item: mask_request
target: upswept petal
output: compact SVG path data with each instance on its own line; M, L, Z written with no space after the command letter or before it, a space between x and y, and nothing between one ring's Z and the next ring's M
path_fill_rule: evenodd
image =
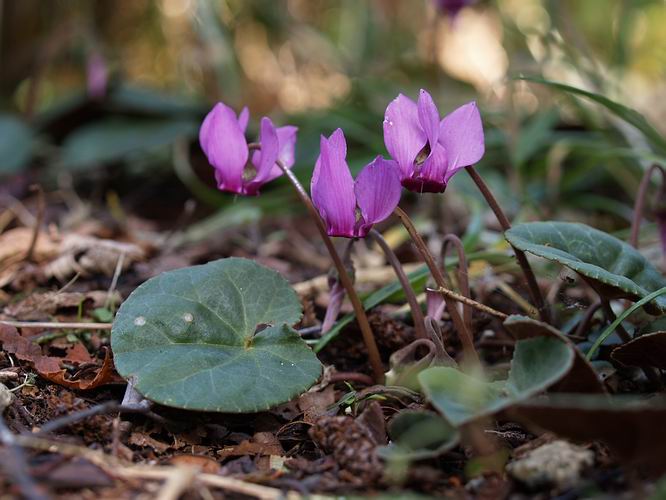
M241 111L238 117L238 122L240 127L244 134L246 131L249 120L249 109L245 106Z
M440 142L444 147L448 156L448 166L444 182L448 181L459 169L477 163L483 156L485 151L483 127L479 111L475 102L471 102L458 108L446 116L440 123Z
M314 170L311 185L312 200L326 224L328 235L335 236L354 237L356 202L354 192L354 182L346 161L346 144L342 129L337 129L328 140L322 135L320 143L321 151Z
M430 94L422 88L419 94L418 104L417 102L419 122L427 137L429 143L432 150L434 144L437 144L439 136L439 129L440 119L438 110Z
M259 140L261 148L253 157L253 162L257 170L256 177L250 182L255 183L261 183L265 182L274 166L279 154L279 142L276 130L271 120L266 117L262 117L260 124L260 133Z
M399 202L401 193L401 187L399 173L399 168L396 162L391 160L386 160L378 155L372 162L363 168L356 178L354 189L357 204L360 209L363 220L357 232L357 236L361 237L365 236L373 224L380 222L389 217Z
M426 135L420 125L418 109L416 103L400 93L387 107L383 124L385 145L392 158L397 161L403 178L410 176L413 172L415 158L425 145L427 140Z
M277 159L281 161L284 166L289 169L293 166L295 159L295 146L297 138L298 127L288 125L276 128L279 147L279 151ZM263 180L263 184L270 182L283 174L282 170L275 162L270 171ZM260 151L255 151L252 157L252 161L255 167L260 164Z
M242 194L242 174L249 155L247 143L234 111L222 103L218 103L206 117L200 130L200 143L209 161L216 168L216 177L219 189Z
M448 153L440 143L436 143L435 147L432 149L431 153L425 161L423 166L419 174L418 178L422 183L420 190L422 192L443 192L446 187L446 177L448 174Z
M297 138L298 127L289 125L285 126L279 127L276 130L279 143L279 152L278 159L283 163L286 168L290 168L293 166L295 159L295 146Z

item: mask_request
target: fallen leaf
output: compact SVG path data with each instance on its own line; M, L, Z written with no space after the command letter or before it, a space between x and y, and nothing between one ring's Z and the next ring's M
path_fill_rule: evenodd
M625 366L654 367L660 369L666 369L666 331L660 331L642 335L614 349L611 354L611 358Z
M60 366L63 361L73 361L86 359L80 348L74 347L73 359L44 356L40 347L29 339L20 335L14 327L0 324L0 341L5 351L15 355L18 359L31 363L40 376L46 379L69 388L81 390L93 389L105 384L121 382L122 380L115 373L110 349L106 349L104 361L102 365L92 378L88 377L73 379L69 377L66 369Z
M141 447L148 447L159 453L163 453L172 446L157 440L142 432L132 432L128 440L128 444Z
M666 419L666 401L662 398L643 401L628 397L582 394L552 394L546 398L520 404L506 411L507 417L525 424L529 427L550 431L560 436L581 442L602 441L625 463L644 467L646 472L656 475L666 472L666 428L663 424Z
M218 474L220 467L219 463L208 456L200 455L184 455L175 455L169 459L169 463L176 465L183 465L196 468L204 473L214 474Z

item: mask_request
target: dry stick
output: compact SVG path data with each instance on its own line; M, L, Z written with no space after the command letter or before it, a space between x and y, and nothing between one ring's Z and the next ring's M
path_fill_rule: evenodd
M17 438L7 426L1 414L0 416L0 441L6 448L6 456L1 465L5 470L9 479L16 483L24 497L29 500L47 500L49 496L41 492L28 471L28 463L24 451L20 446Z
M399 260L383 236L377 231L372 229L369 234L381 248L390 264L393 268L398 279L402 287L411 310L417 338L428 338L427 334L425 330L424 316L413 289L405 273Z
M474 300L466 296L457 293L444 287L441 287L437 289L432 289L428 288L428 291L439 293L444 296L485 313L492 315L502 320L508 319L508 315Z
M526 279L531 297L539 313L540 318L543 322L550 323L550 312L544 300L535 276L524 252L513 247L518 262ZM498 220L504 232L511 228L511 224L491 192L488 187L473 166L470 166L465 169L475 183Z
M659 170L662 175L662 194L666 189L666 169L657 164L652 164L645 173L640 183L634 207L631 228L631 233L629 242L634 248L638 248L640 227L643 216L644 205L645 205L647 191L652 174L655 170Z
M399 206L394 211L403 224L424 260L430 271L435 281L440 289L450 289L446 280L435 260L424 241L415 228L410 218ZM455 301L447 295L444 295L444 299L455 328L458 332L463 346L463 350L466 360L480 367L480 360L475 348L471 331L468 330L458 312Z
M579 338L587 338L588 336L586 332L595 314L600 307L601 309L602 303L600 299L589 306L585 313L583 317L577 326L575 332L573 336Z
M33 185L30 190L37 192L37 213L33 230L32 236L29 247L26 253L24 260L30 262L33 256L44 217L45 209L44 193L40 185Z
M343 263L332 241L328 235L324 224L309 196L296 177L281 161L277 160L276 163L296 190L299 197L313 219L336 268L340 281L345 289L351 302L365 343L375 382L381 384L384 380L384 370L376 343L366 313Z
M455 245L458 257L458 284L461 294L471 299L471 295L468 276L467 272L468 268L467 260L463 244L459 237L449 232L443 239L440 256L440 265L444 273L447 273L446 266L446 257L449 244ZM472 311L470 307L463 306L463 319L469 330L472 331Z
M107 330L112 330L112 323L80 322L40 322L22 321L0 320L0 324L11 326L18 328L33 328L56 329L84 329Z

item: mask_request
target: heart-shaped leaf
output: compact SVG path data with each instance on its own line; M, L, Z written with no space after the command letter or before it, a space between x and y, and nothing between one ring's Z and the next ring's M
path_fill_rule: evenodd
M276 272L245 259L230 258L165 273L149 280L136 289L121 306L114 322L111 341L118 372L126 378L131 378L136 389L147 398L165 405L189 409L228 412L250 412L263 410L289 400L304 391L316 381L321 372L321 365L314 354L291 327L301 317L301 306L297 296L286 281Z
M574 352L574 362L571 371L552 387L551 391L570 393L605 393L606 389L596 371L580 350L576 348L571 340L557 329L545 323L521 315L511 315L504 321L503 326L518 340L537 337L549 337L571 345Z
M637 250L620 240L606 233L583 224L563 222L533 222L515 226L505 232L506 239L516 248L559 263L579 273L593 285L597 291L610 298L627 298L633 300L638 300L659 289L666 286L666 279ZM666 311L666 296L660 296L649 303L652 309L657 308Z
M449 367L435 367L424 370L418 376L422 389L435 408L441 412L448 421L456 427L483 416L492 414L543 391L559 380L571 369L574 359L573 347L553 338L539 337L517 342L507 381L486 382Z
M381 457L389 461L406 461L427 459L436 457L448 451L458 444L459 434L456 428L438 414L427 411L406 410L401 412L392 419L389 425L389 435L391 439L391 445L377 449Z

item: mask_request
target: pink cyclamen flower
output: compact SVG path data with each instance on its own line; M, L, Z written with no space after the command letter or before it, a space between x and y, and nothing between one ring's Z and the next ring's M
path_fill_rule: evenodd
M106 62L100 52L94 51L89 56L87 61L86 76L87 91L89 96L93 99L102 99L106 93L108 81L108 70Z
M400 93L387 107L383 124L385 145L390 154L399 165L402 185L411 191L420 192L443 192L449 180L458 170L478 162L485 152L483 127L478 109L475 102L471 102L458 108L441 120L437 108L428 92L421 90L417 103Z
M326 225L328 235L353 238L366 236L373 224L383 221L392 213L400 200L401 188L397 165L392 160L386 160L379 156L363 168L354 181L346 161L346 142L342 129L337 129L328 139L322 136L320 142L321 150L315 166L311 184L312 201L318 210Z
M215 169L215 177L220 190L243 195L258 195L260 187L283 174L276 162L280 160L287 168L293 167L297 127L291 126L275 127L269 118L263 117L261 121L259 142L262 148L253 153L250 161L250 154L245 134L249 118L248 108L243 109L238 117L233 109L220 102L206 116L201 127L199 135L200 144L210 163Z

